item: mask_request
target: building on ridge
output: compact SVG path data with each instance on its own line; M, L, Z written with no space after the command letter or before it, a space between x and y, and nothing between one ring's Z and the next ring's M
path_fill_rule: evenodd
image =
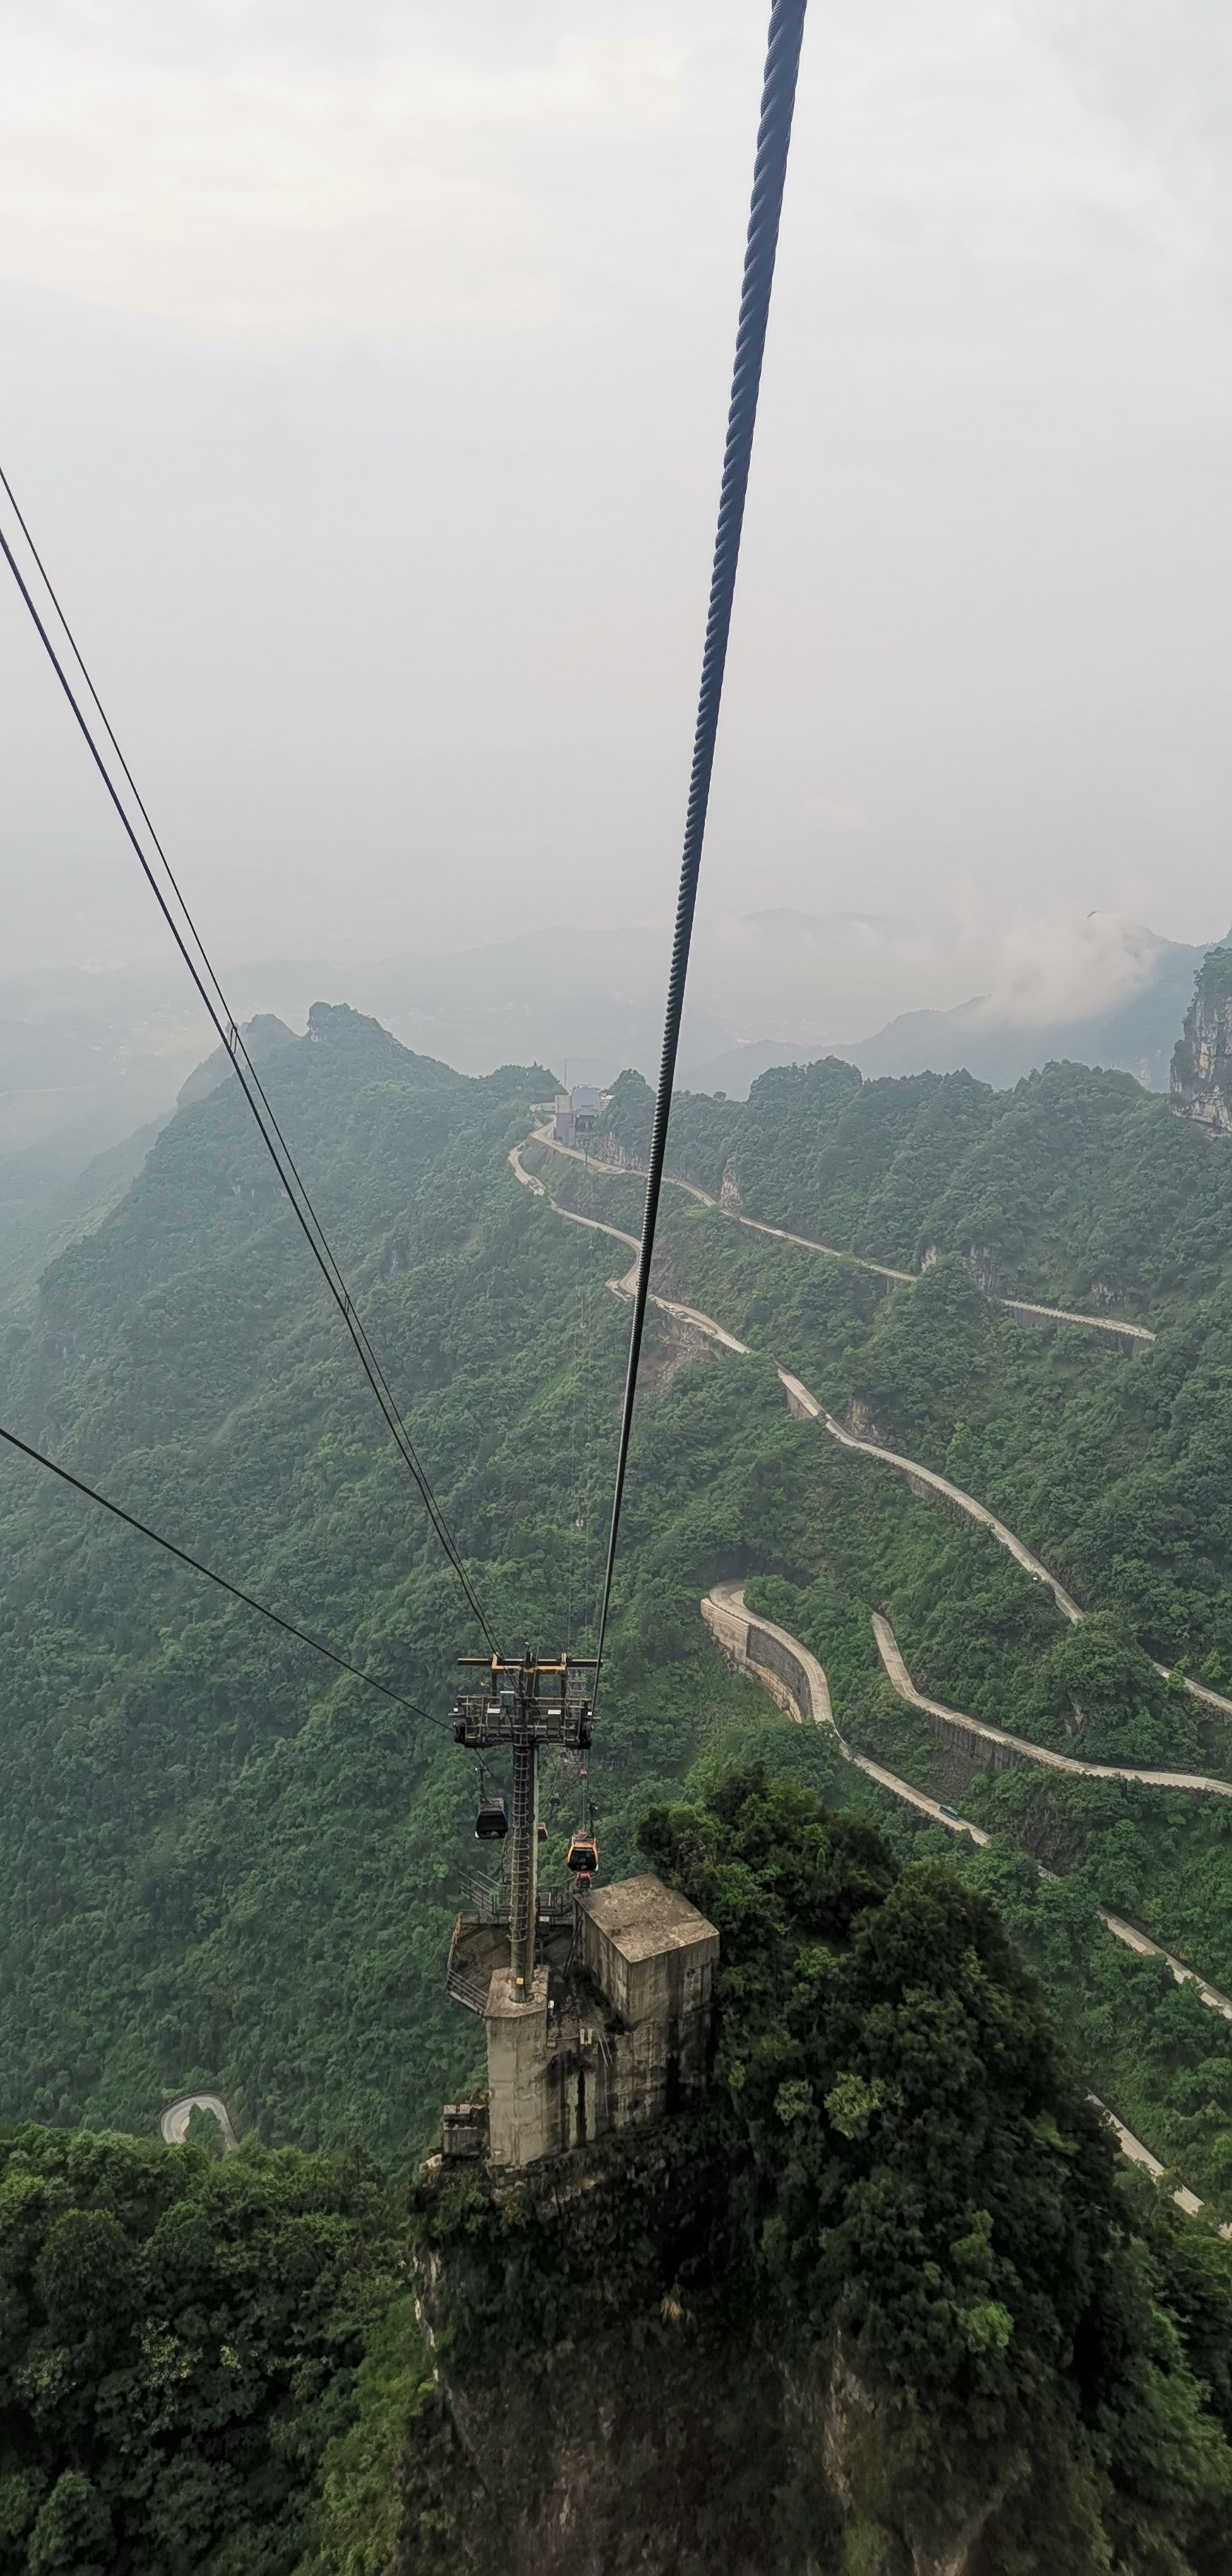
M567 1147L584 1146L595 1128L610 1095L603 1094L595 1085L578 1084L569 1092L562 1092L555 1096L553 1134L556 1142Z

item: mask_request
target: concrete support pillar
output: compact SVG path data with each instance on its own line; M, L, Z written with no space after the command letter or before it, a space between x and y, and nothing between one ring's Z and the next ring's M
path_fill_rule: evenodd
M508 1972L500 1968L493 1973L485 2016L488 2069L489 2155L496 2166L523 2166L557 2149L548 2088L548 1969L543 1967L534 1970L529 1998L516 2001L511 1994Z

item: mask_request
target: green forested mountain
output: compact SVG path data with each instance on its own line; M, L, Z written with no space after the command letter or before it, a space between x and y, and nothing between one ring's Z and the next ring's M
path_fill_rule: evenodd
M1221 2575L1232 2470L1232 2253L1128 2178L989 1902L937 1866L903 1865L867 1825L826 1812L810 1790L751 1765L711 1768L703 1796L652 1809L638 1835L643 1856L703 1905L722 1935L716 2065L701 2101L656 2131L613 2138L501 2191L430 2163L401 2214L367 2161L244 2147L220 2166L201 2151L23 2126L0 2138L0 2566L18 2576L199 2567L224 2576L513 2576L569 2562L590 2576L622 2563L665 2575L711 2561L756 2576L841 2576L965 2565L976 2576Z
M57 1253L93 1229L117 1205L134 1180L168 1113L80 1165L73 1159L63 1168L39 1148L0 1157L0 1332L13 1320L25 1317L35 1300L39 1279Z
M682 1095L668 1159L776 1226L921 1274L905 1284L768 1239L675 1194L664 1216L659 1283L737 1331L751 1356L725 1357L660 1319L648 1355L593 1780L606 1873L635 1862L639 1818L707 1795L718 1759L737 1752L880 1825L897 1866L924 1860L1001 1909L1089 2081L1222 2216L1232 2217L1232 2029L1154 1959L1116 1952L1094 1911L1109 1906L1232 1989L1231 1802L1019 1768L960 1779L879 1671L869 1615L887 1612L918 1684L1032 1742L1232 1778L1232 1725L1155 1672L1152 1656L1232 1687L1228 1470L1232 1457L1232 1162L1127 1079L1058 1066L1001 1096L962 1076L869 1084L834 1062L768 1075L744 1106ZM389 2555L343 2556L390 2498L390 2423L419 2385L412 2343L374 2321L397 2295L397 2223L325 2169L265 2171L263 2152L364 2149L404 2176L476 2063L475 2027L441 1991L458 1878L474 1866L473 1775L443 1726L417 1725L7 1453L0 1455L5 1795L0 1811L0 2121L135 2132L150 2148L65 2174L42 2130L10 2142L21 2191L41 2212L15 2272L34 2363L60 2331L41 2287L44 2235L72 2210L107 2205L130 2250L106 2252L135 2313L155 2315L149 2242L171 2205L221 2183L166 2180L156 2116L175 2093L216 2087L252 2146L248 2209L277 2235L304 2195L341 2250L320 2297L339 2298L358 2225L380 2296L340 2344L334 2416L272 2340L248 2421L252 2459L285 2443L333 2497L335 2540L288 2528L279 2554L244 2556L219 2499L197 2562L224 2576L249 2568L378 2571ZM474 1633L234 1085L182 1107L100 1229L60 1255L0 1356L0 1419L439 1718ZM269 1092L497 1630L511 1640L587 1641L596 1603L628 1316L606 1284L628 1256L516 1184L507 1163L549 1078L540 1067L464 1080L343 1008L323 1009L267 1068ZM846 1735L904 1777L960 1798L994 1837L978 1854L908 1816L718 1662L696 1616L699 1595L727 1574L822 1656ZM1056 1569L1090 1615L1076 1630L994 1542L786 1411L773 1363L793 1368L825 1403L978 1494ZM1078 1327L1025 1334L984 1293L988 1286L1146 1318L1158 1335L1141 1359ZM55 2555L54 2479L96 2472L60 2431L46 2431L44 2488L11 2504L14 2572L89 2562ZM639 1183L530 1155L551 1194L636 1232ZM1143 2576L1205 2571L1202 2508L1176 2520L1169 2559L1147 2513L1117 2562ZM787 2117L745 2141L764 2183L803 2141ZM169 2445L186 2459L206 2422L195 2362ZM611 1131L636 1153L644 1092L622 1078ZM574 1789L550 1792L547 1869L561 1871ZM1186 2494L1209 2496L1222 2471L1190 2426ZM74 2486L56 2508L70 2536L97 2508ZM803 2058L775 2086L815 2083ZM728 2009L755 2006L737 1976Z
M2 1460L6 1798L0 1820L0 2113L149 2128L163 2100L205 2081L224 2090L242 2128L312 2146L358 2136L403 2167L475 2057L473 2028L441 1992L459 1873L472 1865L473 1774L442 1726L421 1729L7 1454ZM34 1326L9 1336L0 1419L443 1719L453 1693L452 1659L479 1642L233 1085L178 1113L120 1210L51 1268ZM270 1094L350 1276L415 1438L501 1632L578 1640L594 1605L625 1328L602 1239L560 1227L514 1186L505 1160L543 1071L464 1081L336 1009L269 1068ZM782 1431L769 1381L758 1399L716 1367L677 1377L647 1411L607 1729L612 1847L648 1783L679 1775L724 1695L696 1628L697 1591L737 1551Z
M146 2123L166 2092L206 2078L237 2091L244 2118L311 2144L349 2133L353 2110L381 2152L409 2155L469 2044L439 1995L439 1967L471 1790L453 1755L77 1503L14 1462L4 1464L9 1797L4 1822L6 2110ZM1230 1681L1227 1287L1221 1285L1225 1157L1121 1078L1055 1068L1005 1101L956 1079L863 1085L834 1064L766 1080L749 1102L762 1125L701 1155L689 1139L728 1120L728 1103L684 1099L672 1154L711 1181L737 1156L744 1203L824 1238L854 1232L881 1259L918 1249L925 1210L975 1203L974 1166L1001 1139L1000 1207L1085 1202L1089 1237L1111 1237L1132 1134L1143 1130L1168 1179L1137 1262L1197 1283L1158 1306L1159 1340L1132 1365L1092 1334L1021 1335L946 1258L903 1290L675 1203L664 1246L684 1290L814 1386L997 1508L1078 1594L1160 1659ZM225 1570L431 1706L444 1706L465 1620L234 1088L181 1111L116 1214L51 1268L33 1325L8 1337L3 1418ZM623 1333L604 1240L558 1225L512 1184L505 1161L543 1072L462 1081L338 1009L277 1059L272 1092L455 1523L501 1619L580 1634L593 1604ZM648 1470L631 1485L626 1620L612 1700L613 1798L624 1798L626 1698L637 1788L684 1768L719 1677L694 1640L696 1595L716 1569L780 1570L813 1583L869 1532L846 1576L857 1603L887 1604L914 1672L944 1698L1061 1743L1074 1691L1036 1667L1065 1648L1046 1601L996 1552L784 1418L773 1380L758 1364L671 1364L641 1418ZM1222 1767L1225 1726L1160 1688L1144 1664L1132 1707L1087 1712L1093 1750ZM1232 1978L1232 1934L1216 1933L1214 1885L1157 1925L1213 1975ZM638 1184L591 1184L594 1211L635 1226ZM1183 1843L1220 1845L1221 1818L1187 1812ZM893 1184L916 1230L882 1225ZM1047 1195L1038 1176L1046 1139L1061 1135ZM945 1139L963 1148L942 1188ZM917 1560L922 1617L907 1597Z
M1001 1094L963 1072L864 1081L852 1066L830 1057L812 1065L776 1068L755 1083L745 1104L681 1093L673 1111L670 1166L716 1193L727 1171L748 1213L876 1261L913 1269L938 1250L975 1260L988 1287L1087 1310L1145 1316L1213 1289L1232 1260L1232 1165L1209 1151L1205 1136L1127 1074L1054 1063ZM615 1087L607 1122L611 1136L637 1154L648 1148L653 1096L639 1075L625 1073Z
M1118 2185L1110 2143L987 1902L935 1867L899 1868L879 1836L752 1765L711 1776L705 1798L651 1811L640 1840L655 1869L682 1884L721 1931L718 2049L712 2086L700 2106L648 2142L625 2136L616 2157L593 2151L582 2191L530 2168L514 2208L438 2171L415 2194L444 2392L417 2412L405 2453L398 2576L521 2576L566 2563L553 2544L563 2522L578 2569L737 2567L743 2576L933 2575L1221 2569L1232 2474L1229 2345L1232 2248L1183 2234L1167 2212ZM481 2446L458 2441L455 2424L484 2426Z
M1093 1917L1096 1904L1111 1908L1232 1993L1232 1805L1113 1780L1069 1779L1021 1766L995 1776L944 1751L890 1689L878 1663L870 1614L887 1613L919 1687L1026 1739L1099 1762L1156 1765L1232 1777L1232 1721L1159 1678L1152 1657L1226 1690L1232 1679L1232 1526L1226 1509L1232 1451L1232 1313L1213 1226L1198 1290L1153 1305L1157 1338L1134 1360L1106 1336L1076 1327L1025 1333L980 1290L956 1250L905 1285L758 1235L670 1191L660 1237L659 1282L798 1374L835 1414L953 1480L1001 1516L1061 1578L1089 1615L1077 1630L993 1539L912 1493L903 1477L841 1449L804 1423L787 1435L802 1500L778 1581L751 1596L813 1646L828 1671L843 1729L863 1750L998 1832L997 1859L952 1855L1005 1904L1091 2077L1164 2158L1232 2220L1232 2032L1157 1960L1118 1954ZM1230 1183L1220 1151L1153 1101L1159 1152L1178 1155L1170 1194L1144 1251L1186 1276L1185 1244ZM1087 1178L1092 1229L1116 1226L1120 1165L1098 1157L1105 1080L1077 1069L1054 1083ZM579 1206L633 1223L638 1183L539 1158L547 1184ZM788 1215L816 1240L839 1230L799 1189L789 1207L756 1190L746 1167L740 1193L773 1223ZM910 1115L907 1084L881 1086L883 1144ZM926 1137L935 1138L947 1087L935 1086ZM842 1090L842 1068L821 1069L832 1094ZM1058 1155L1052 1196L1070 1186ZM876 1258L903 1248L874 1234Z
M410 2307L401 2227L382 2176L360 2153L337 2159L247 2148L217 2164L196 2144L171 2150L147 2141L19 2125L0 2136L0 2569L40 2575L105 2576L121 2567L143 2576L200 2566L247 2576L288 2576L310 2545L320 2462L349 2430L358 2394L372 2402L386 2340Z

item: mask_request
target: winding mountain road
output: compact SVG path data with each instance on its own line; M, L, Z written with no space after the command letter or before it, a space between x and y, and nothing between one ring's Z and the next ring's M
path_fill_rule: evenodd
M212 2093L195 2093L174 2101L160 2116L160 2134L165 2143L176 2145L186 2143L191 2112L198 2109L213 2115L220 2128L224 2152L228 2152L238 2147L239 2141L223 2099Z
M641 1253L640 1239L612 1226L562 1206L549 1196L542 1181L526 1170L521 1160L522 1147L516 1146L510 1150L507 1159L517 1181L527 1188L534 1197L547 1198L555 1214L564 1219L590 1230L609 1236L631 1248L635 1256Z
M826 1675L817 1658L798 1639L759 1613L747 1611L743 1581L716 1584L701 1605L702 1616L721 1649L748 1666L796 1721L823 1724L833 1729L844 1757L896 1797L952 1833L963 1833L982 1848L992 1839L986 1831L850 1746L837 1726ZM1113 1912L1097 1906L1098 1918L1117 1941L1139 1955L1163 1959L1177 1984L1192 1984L1204 2004L1232 2022L1232 1999L1177 1956ZM992 1732L1018 1753L1022 1740L985 1728L982 1721L968 1720L915 1692L888 1622L873 1620L882 1659L896 1687L901 1686L886 1657L887 1644L908 1687L904 1693L916 1705L973 1728L978 1733ZM751 1650L750 1639L769 1638L786 1661L772 1670L766 1666L764 1655ZM1055 1883L1057 1874L1035 1860L1038 1875Z
M832 1729L843 1758L895 1797L949 1832L965 1834L980 1847L988 1844L988 1833L847 1744L838 1727L824 1668L803 1644L772 1622L746 1612L742 1583L717 1584L702 1605L702 1615L723 1651L745 1664L797 1722L819 1723ZM872 1624L883 1667L900 1696L922 1713L985 1739L1009 1755L1088 1777L1130 1779L1156 1787L1232 1798L1232 1783L1200 1775L1081 1762L952 1709L917 1691L888 1621L877 1613ZM1064 1616L1075 1622L1084 1614L1049 1569L981 1504L935 1472L842 1428L795 1375L775 1365L793 1411L820 1422L835 1439L907 1474L912 1483L937 1490L997 1539L1026 1571L1048 1587ZM1177 1985L1193 1985L1203 2004L1232 2022L1232 1999L1162 1946L1112 1912L1095 1909L1112 1937L1136 1953L1164 1959ZM607 1283L621 1297L633 1296L640 1243L623 1231L561 1208L523 1166L517 1147L508 1156L515 1177L562 1216L612 1237L633 1250L635 1261L623 1278ZM749 1355L748 1347L705 1313L653 1294L649 1302L739 1355ZM1161 2180L1166 2170L1148 2147L1099 2102L1127 2156ZM1205 2205L1183 2185L1172 2196L1186 2215L1200 2216ZM748 1651L751 1637L778 1649L778 1665ZM1192 1684L1195 1693L1232 1717L1232 1703ZM1219 2233L1232 2242L1232 2226L1222 2225ZM1036 1863L1042 1877L1055 1875Z
M843 1260L895 1283L916 1284L921 1274L892 1267L750 1217L741 1210L729 1208L698 1185L677 1175L665 1174L663 1178L707 1207L714 1207L749 1230L801 1248L828 1259ZM1058 1322L1095 1330L1136 1347L1151 1345L1156 1336L1147 1328L1120 1318L1096 1316L1056 1308L1018 1297L996 1295L990 1300L1015 1315L1030 1318L1042 1323ZM532 1141L562 1158L582 1163L588 1171L624 1178L641 1176L639 1165L614 1165L558 1142L547 1124L533 1131Z
M760 1614L747 1612L742 1582L716 1584L701 1605L702 1616L723 1652L750 1668L795 1722L819 1724L833 1730L841 1755L864 1774L946 1830L966 1834L979 1845L987 1845L991 1836L973 1823L947 1811L941 1803L851 1747L838 1729L825 1670L800 1640ZM750 1652L749 1640L768 1640L781 1651L774 1665L768 1664L763 1654Z
M842 1426L795 1374L774 1363L793 1412L818 1422L840 1444L903 1473L914 1490L931 1490L988 1532L1032 1578L1049 1589L1061 1614L1073 1624L1085 1614L1051 1570L1008 1527L975 1498L936 1471ZM636 1258L625 1276L607 1283L614 1292L628 1299L634 1292L639 1241L624 1231L561 1207L520 1161L520 1148L513 1148L508 1158L516 1177L560 1217L609 1236L632 1249ZM1232 1784L1205 1775L1155 1770L1120 1771L1113 1765L1087 1765L1060 1755L1047 1756L1053 1766L1105 1777L1130 1776L1147 1784L1232 1797ZM715 1319L694 1308L651 1292L649 1303L740 1356L750 1356L750 1348ZM930 1702L932 1711L1024 1753L1027 1758L1045 1758L1045 1748L1029 1746L1029 1741ZM1184 1677L1186 1691L1232 1720L1232 1701ZM902 1669L908 1685L902 1696L911 1697L915 1690L904 1663ZM1155 1668L1167 1679L1168 1668L1157 1663ZM553 1148L581 1160L571 1149Z
M915 1686L889 1621L883 1615L874 1613L872 1625L880 1659L891 1684L902 1699L922 1713L1008 1752L1015 1760L1025 1759L1068 1774L1091 1778L1128 1780L1154 1787L1215 1795L1232 1800L1232 1782L1196 1773L1086 1761L1040 1745L989 1722L955 1710L921 1693Z
M832 1729L842 1757L889 1793L950 1833L964 1834L980 1847L989 1844L989 1833L847 1744L838 1727L825 1670L802 1642L773 1622L746 1611L743 1583L717 1584L701 1605L703 1618L728 1658L751 1671L798 1723L816 1723ZM902 1697L921 1712L990 1740L1014 1756L1087 1776L1128 1778L1154 1786L1232 1797L1232 1784L1200 1775L1081 1763L934 1701L917 1691L888 1621L877 1614L872 1623L883 1667ZM913 1485L931 1487L989 1532L1029 1574L1049 1588L1063 1616L1076 1623L1084 1614L1050 1570L988 1509L935 1471L843 1429L796 1376L775 1365L793 1411L820 1422L842 1445L866 1453L908 1475ZM1205 2006L1232 2022L1232 1998L1123 1918L1097 1907L1098 1917L1115 1940L1137 1954L1163 1959L1177 1985L1192 1985ZM635 1262L621 1279L608 1282L615 1294L633 1295L640 1242L621 1230L559 1207L536 1176L526 1171L516 1146L508 1158L516 1179L563 1217L611 1237L634 1251ZM710 1316L652 1293L650 1302L741 1356L750 1349ZM1127 2156L1161 2182L1168 2170L1099 2097L1092 2094ZM1205 2204L1181 2184L1171 2194L1177 2206L1190 2217L1202 2216ZM1202 1686L1186 1682L1193 1694L1232 1718L1232 1702ZM535 1140L579 1162L588 1158L537 1133ZM700 1200L707 1197L695 1184L676 1182ZM1232 2242L1232 2225L1220 2224L1219 2235ZM1041 1877L1055 1875L1036 1862Z
M931 1490L963 1516L984 1529L1030 1577L1049 1590L1061 1615L1074 1625L1084 1617L1083 1610L1052 1570L991 1510L938 1471L842 1426L796 1375L775 1364L793 1411L819 1421L831 1437L848 1449L870 1457L904 1475L914 1491ZM1232 1720L1232 1699L1186 1676L1181 1676L1187 1694L1226 1720ZM736 1352L744 1353L748 1348L711 1319L657 1298L664 1310L684 1315ZM520 1179L546 1197L558 1215L571 1217L515 1159L516 1152L509 1157ZM638 1249L635 1239L594 1219L575 1219ZM580 1153L552 1144L551 1150L575 1160L587 1161ZM1170 1668L1156 1661L1155 1670L1164 1678L1170 1678ZM1101 1326L1106 1319L1070 1318ZM676 1183L703 1197L694 1184ZM588 1169L616 1170L589 1162ZM1041 1314L1059 1314L1059 1310L1038 1309ZM546 1141L538 1130L533 1141ZM1137 1331L1144 1328L1117 1327Z
M850 1747L838 1730L824 1668L803 1643L775 1623L747 1610L743 1582L717 1584L701 1605L702 1617L728 1660L752 1674L796 1722L830 1726L845 1759L895 1796L950 1832L967 1834L977 1845L987 1846L989 1834ZM1204 2004L1232 2020L1232 2000L1124 1920L1098 1908L1098 1916L1113 1937L1138 1954L1164 1958L1177 1984L1194 1984ZM1126 2156L1146 2169L1157 2182L1165 2178L1166 2168L1141 2139L1128 2129L1096 2094L1090 2097L1110 2123ZM1174 2187L1172 2198L1186 2215L1202 2216L1205 2204L1185 2185ZM1232 2224L1220 2224L1218 2234L1232 2242ZM1040 1876L1051 1879L1055 1875L1036 1862ZM778 1651L768 1660L767 1646Z
M1050 1591L1059 1610L1068 1621L1076 1624L1085 1614L1051 1570L990 1510L945 1476L841 1425L797 1378L780 1368L778 1374L795 1409L821 1422L828 1433L844 1447L873 1458L901 1472L917 1487L922 1486L935 1492L966 1517L985 1529L1015 1560L1025 1572Z

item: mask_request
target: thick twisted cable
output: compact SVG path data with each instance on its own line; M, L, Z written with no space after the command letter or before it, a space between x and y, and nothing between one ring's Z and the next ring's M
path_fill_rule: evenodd
M692 932L712 773L807 0L772 0L720 499L665 1017L596 1655L602 1659L616 1556Z

